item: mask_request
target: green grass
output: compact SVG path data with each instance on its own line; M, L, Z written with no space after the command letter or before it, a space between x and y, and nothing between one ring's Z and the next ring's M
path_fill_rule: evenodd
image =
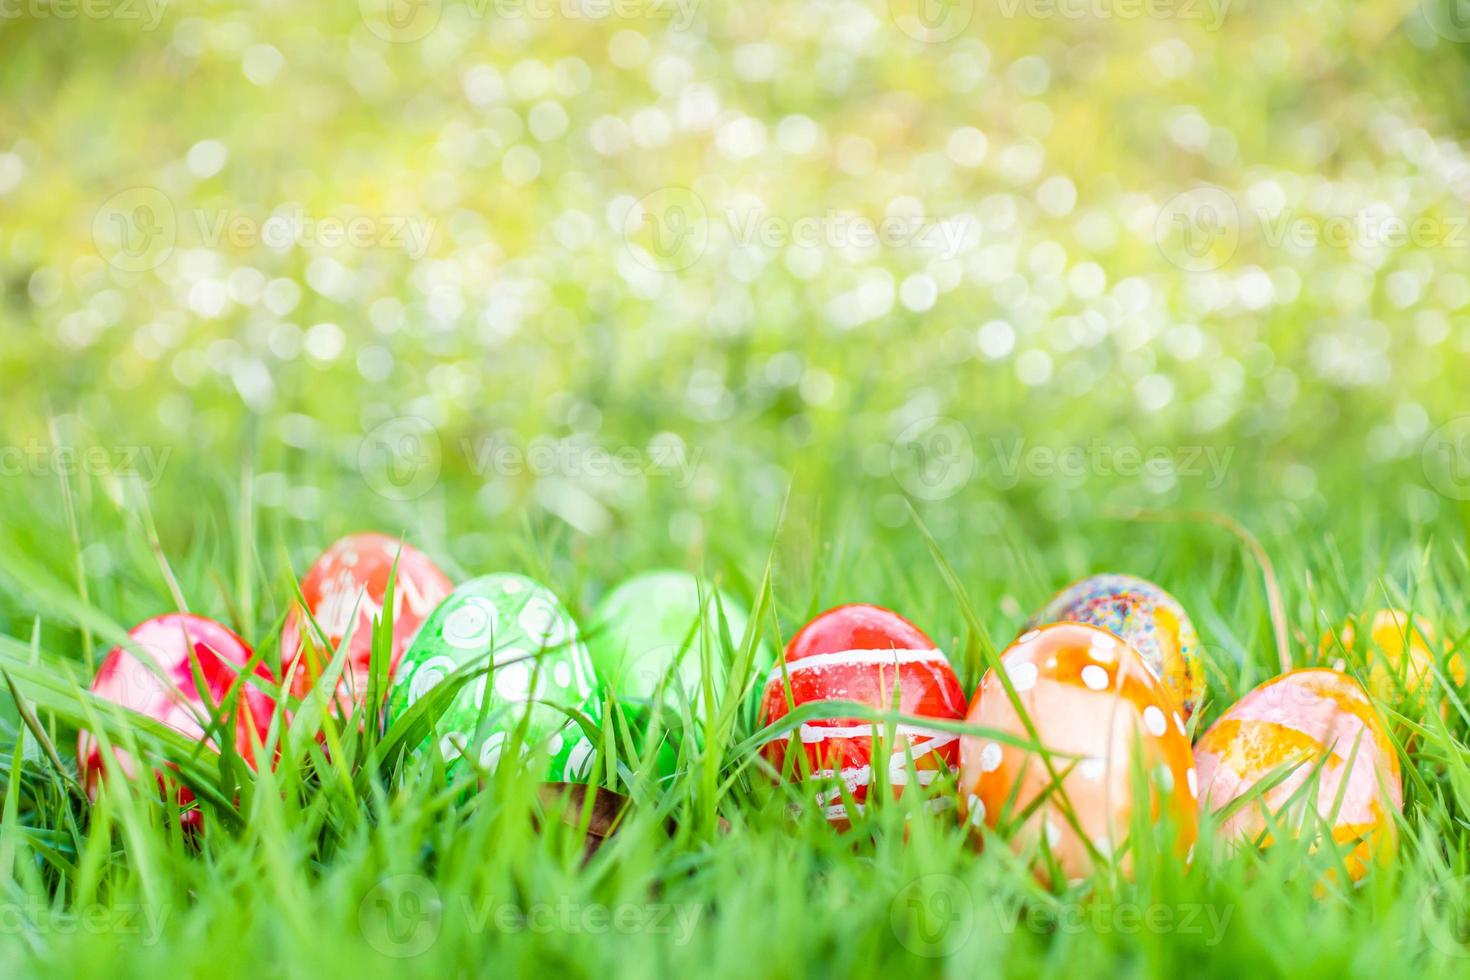
M1469 793L1463 691L1444 726L1429 718L1406 764L1400 856L1356 888L1319 885L1338 858L1291 845L1238 854L1203 846L1189 869L1138 838L1136 881L1108 871L1070 889L1047 892L998 841L977 852L950 815L931 815L911 800L876 808L847 835L832 832L800 790L779 786L757 756L749 711L722 712L700 744L684 742L677 779L659 785L637 758L615 747L601 759L600 781L632 797L633 808L603 847L585 861L580 811L549 810L527 768L504 767L483 787L445 784L442 769L398 757L404 725L379 740L305 709L281 732L282 764L258 775L198 753L188 741L114 717L79 693L84 628L100 653L124 628L106 607L116 594L151 591L156 610L170 608L164 568L110 500L74 486L83 535L98 527L112 553L128 555L105 580L89 576L88 602L65 573L78 565L68 545L31 560L13 538L0 553L7 591L35 610L34 626L0 639L0 662L30 705L46 739L22 727L6 760L1 862L8 871L0 954L16 974L143 973L164 963L192 974L350 975L387 966L414 975L557 968L579 975L764 971L774 975L992 969L1088 976L1099 970L1164 976L1176 972L1461 975ZM1235 538L1208 524L1089 520L1036 543L1013 535L936 543L936 560L919 530L878 531L844 513L806 525L830 559L805 574L776 559L765 589L763 567L801 527L789 512L772 549L747 541L744 566L705 562L699 569L768 604L759 629L777 644L815 610L844 599L880 601L904 611L941 640L971 690L992 642L1003 645L1047 590L1083 568L1125 568L1166 582L1198 616L1210 659L1206 723L1243 691L1278 670L1261 573ZM1295 665L1313 663L1317 626L1388 599L1423 611L1464 643L1467 562L1453 539L1295 540L1261 531L1284 592ZM235 553L241 535L220 530L176 551L167 562L190 608L234 622L269 658L292 579L281 548ZM188 781L211 793L203 836L188 840L155 792L108 792L89 806L73 782L73 727L89 719L92 728L179 764ZM542 531L505 532L501 568L560 547ZM604 573L558 577L549 579L583 618ZM618 555L584 555L586 565L620 567ZM246 578L228 583L214 569L248 568ZM205 520L258 526L241 512ZM324 753L315 735L323 724L332 730ZM1347 555L1383 556L1373 567ZM1077 567L1052 554L1087 556ZM252 620L233 618L253 601Z

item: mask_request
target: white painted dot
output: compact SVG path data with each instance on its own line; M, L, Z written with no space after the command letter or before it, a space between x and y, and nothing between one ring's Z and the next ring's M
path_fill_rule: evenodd
M1143 711L1143 720L1148 732L1157 738L1165 734L1167 722L1161 709L1154 705L1150 705Z
M564 742L560 733L553 733L548 742L548 751L550 755L554 756L558 754L563 747Z
M973 793L968 796L967 803L969 814L968 820L971 826L977 826L985 820L986 816L986 809L983 802L979 796Z
M569 664L564 661L556 664L553 669L553 679L559 687L565 688L569 686L572 680L572 672Z
M502 591L507 595L516 595L523 591L523 584L519 579L511 578L501 583Z
M440 739L439 746L440 753L446 763L452 762L464 756L465 737L461 734L452 732L445 735Z
M1100 835L1092 839L1093 846L1098 853L1104 857L1110 857L1112 853L1112 844L1106 835Z
M1044 832L1048 845L1053 849L1059 844L1061 837L1061 829L1048 817L1044 822Z
M1196 768L1192 767L1187 770L1187 784L1191 798L1198 798L1198 780Z
M1040 629L1032 629L1022 634L1015 642L1019 645L1026 644L1034 640L1040 636Z
M1101 780L1106 770L1106 761L1101 757L1090 757L1080 761L1078 765L1078 772L1085 778L1092 780Z
M527 662L521 661L496 668L494 675L494 686L498 695L508 701L515 702L524 701L529 694L530 674Z
M980 767L983 772L992 772L998 769L1002 760L1002 750L999 744L990 741L982 748L979 759Z
M1173 714L1173 720L1176 728L1179 734L1188 736L1185 726L1184 721L1180 713L1176 711Z
M1101 691L1109 687L1110 679L1108 673L1104 668L1095 664L1089 664L1082 669L1081 677L1085 685L1090 689L1096 691Z
M1038 672L1034 663L1026 662L1017 665L1010 673L1010 677L1017 692L1023 692L1029 690L1035 686L1038 676Z
M1117 642L1113 636L1105 634L1094 635L1089 654L1100 663L1109 664L1115 662L1117 656L1116 652Z

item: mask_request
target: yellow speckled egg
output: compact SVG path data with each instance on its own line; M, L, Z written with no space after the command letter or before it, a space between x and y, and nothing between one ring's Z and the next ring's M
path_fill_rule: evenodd
M1373 616L1366 643L1359 644L1356 624L1351 620L1322 637L1319 648L1324 656L1332 657L1340 647L1353 662L1365 670L1370 693L1382 703L1423 707L1425 691L1439 683L1434 671L1439 646L1433 626L1423 618L1395 609L1382 609ZM1466 667L1459 655L1451 653L1444 666L1447 674L1456 685L1464 685L1466 678Z

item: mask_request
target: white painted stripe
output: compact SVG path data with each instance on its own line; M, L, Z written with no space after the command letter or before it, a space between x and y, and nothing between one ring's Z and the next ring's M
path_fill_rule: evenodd
M844 666L879 665L894 666L906 664L924 664L949 666L948 659L940 649L857 649L818 654L784 662L786 672L793 675L801 671ZM783 663L777 663L768 676L767 685L783 678Z
M883 723L847 726L826 726L803 723L800 728L801 742L808 744L821 742L834 738L870 738L876 728L880 734L886 732L888 727ZM940 732L920 726L907 724L896 724L895 734L928 740L926 752L959 739L957 734ZM787 736L779 736L775 741Z
M839 770L829 769L813 771L812 778L826 780L841 778L849 791L872 784L872 766L862 766L858 767L846 767ZM888 780L891 785L908 785L908 771L903 757L896 754L889 759ZM939 774L939 770L921 769L916 771L919 785L929 786Z

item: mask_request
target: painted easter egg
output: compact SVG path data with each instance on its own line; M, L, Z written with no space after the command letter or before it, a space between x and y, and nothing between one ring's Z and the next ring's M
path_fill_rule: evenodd
M667 570L647 573L628 579L607 594L595 608L587 646L599 678L623 700L652 702L662 691L665 703L687 703L696 718L705 712L703 663L707 652L712 672L708 679L716 697L723 695L731 657L740 652L722 647L719 615L722 610L732 644L738 648L749 624L749 614L743 605L724 592L701 587L699 580L687 572ZM756 648L754 667L764 676L775 659L764 642Z
M390 698L390 719L396 719L448 677L466 667L475 673L435 723L439 748L452 776L471 766L486 774L494 771L508 752L514 754L516 734L523 731L518 753L524 758L537 754L550 759L546 775L549 781L589 782L597 752L579 725L561 709L576 710L597 718L602 699L588 655L574 621L554 593L535 581L516 574L492 574L468 581L454 590L426 620L402 661Z
M1053 623L1074 622L1097 626L1116 634L1136 650L1178 701L1185 719L1190 718L1205 694L1206 681L1197 632L1183 607L1172 595L1147 580L1123 574L1099 574L1076 582L1059 592L1027 623L1026 630Z
M393 600L393 637L388 677L390 685L398 664L426 618L450 592L453 584L424 553L394 538L379 533L359 533L339 540L316 560L299 585L311 616L309 620L298 602L291 607L282 630L283 675L291 678L291 693L304 698L350 632L347 657L337 684L336 704L344 716L363 704L368 694L374 621L382 617L389 579L397 562L397 572ZM322 635L312 628L312 620Z
M1034 854L1037 875L1049 882L1052 859L1067 879L1085 878L1099 862L1125 849L1139 806L1152 825L1167 815L1178 853L1189 858L1198 832L1197 775L1184 721L1175 699L1134 649L1107 630L1083 624L1061 623L1026 632L1002 654L1001 664L1051 761L1052 772L1038 749L968 734L961 741L961 812L972 828L983 824L1009 838L1017 854ZM995 669L986 673L968 714L968 722L1031 742L1031 737ZM1144 776L1149 799L1138 799L1136 773ZM1125 873L1131 869L1131 854L1121 864Z
M1426 619L1394 609L1383 609L1374 614L1366 643L1359 644L1356 624L1350 620L1322 637L1319 648L1324 657L1331 657L1340 649L1365 670L1368 688L1374 698L1385 704L1423 707L1426 692L1438 683L1434 668L1437 661L1439 647L1434 628ZM1466 680L1466 667L1460 655L1451 653L1443 665L1446 674L1455 685L1463 686Z
M764 688L760 716L762 726L781 720L793 706L837 698L907 715L957 720L964 716L966 705L963 690L945 655L923 631L893 611L871 605L854 604L836 607L815 617L790 639L782 660L771 671ZM874 760L873 721L838 717L803 723L793 738L783 736L765 744L761 753L779 770L785 765L788 745L799 745L812 777L831 783L841 780L860 809L865 806L876 767L898 794L908 782L910 756L921 787L930 785L942 772L958 764L958 736L918 725L898 724L890 754ZM836 786L818 796L830 822L844 827L852 817ZM936 798L931 804L941 806L950 801ZM799 764L792 772L799 778L802 771Z
M1374 863L1390 860L1397 847L1395 816L1402 811L1402 784L1398 757L1385 725L1360 684L1346 674L1326 668L1299 669L1266 681L1232 705L1201 738L1196 747L1202 808L1218 812L1267 777L1279 781L1221 824L1221 833L1233 842L1269 844L1267 813L1272 815L1270 826L1314 834L1327 819L1334 840L1347 846L1344 862L1353 881L1362 878ZM1311 812L1299 804L1304 797L1314 803ZM1315 778L1316 788L1305 785Z
M247 643L227 627L201 616L180 613L160 616L146 621L130 631L128 644L112 649L104 659L90 688L92 694L147 716L186 736L200 740L232 687L240 684L241 693L235 700L234 738L236 752L251 767L269 729L276 702L267 692L276 684L268 669L259 663L253 672L266 683L259 685L242 681L240 674L253 655ZM116 747L106 761L99 741L84 730L78 736L79 772L89 796L95 798L98 782L115 769L130 779L138 776L139 764L124 750ZM202 825L202 813L191 808L182 815L185 826L196 829ZM195 799L187 789L180 787L176 795L181 807ZM167 779L163 773L155 773L161 784ZM203 679L203 695L196 674ZM219 751L213 739L207 744Z

